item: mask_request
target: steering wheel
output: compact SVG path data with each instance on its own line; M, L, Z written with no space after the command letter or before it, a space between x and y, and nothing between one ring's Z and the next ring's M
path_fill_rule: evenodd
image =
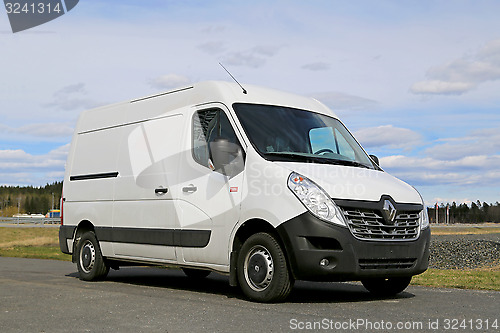
M334 153L331 149L325 148L323 149L321 149L314 153L315 154L320 154L329 152L330 153Z

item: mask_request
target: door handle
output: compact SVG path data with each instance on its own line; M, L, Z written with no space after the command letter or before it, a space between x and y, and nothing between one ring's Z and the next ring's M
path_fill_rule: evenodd
M155 194L159 195L163 195L167 193L168 192L168 188L156 188L155 190Z
M182 191L185 193L192 193L197 191L197 187L192 184L190 184L187 186L182 188Z

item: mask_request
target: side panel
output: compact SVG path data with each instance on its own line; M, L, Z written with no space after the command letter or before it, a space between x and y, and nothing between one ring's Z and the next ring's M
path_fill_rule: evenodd
M64 225L77 225L82 221L89 221L97 228L112 227L113 196L115 181L118 175L116 166L117 154L116 146L120 143L122 134L120 128L104 130L75 135L73 140L64 182ZM101 243L101 249L105 257L113 255L112 247ZM72 252L72 242L68 246Z
M173 200L176 190L177 176L179 161L179 145L183 130L183 118L182 113L174 113L167 116L123 127L124 134L121 144L116 147L119 152L118 163L119 176L116 180L113 214L113 249L116 257L135 259L148 259L171 262L176 261L176 255L174 239L175 230L179 224L177 215ZM138 112L149 105L145 102L139 102L131 105L131 112ZM155 190L167 191L165 193L156 193Z
M67 180L68 184L65 188L64 196L70 201L109 201L113 199L113 190L115 177L102 178L102 175L109 175L117 172L116 164L117 154L116 146L120 144L121 136L121 132L119 128L100 131L76 135L76 146L70 171Z

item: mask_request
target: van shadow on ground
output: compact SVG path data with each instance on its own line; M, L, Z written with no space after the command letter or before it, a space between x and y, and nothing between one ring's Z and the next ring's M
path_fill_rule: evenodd
M124 267L117 271L111 270L105 281L141 286L189 291L194 292L208 294L221 295L226 297L247 300L239 288L229 287L228 277L213 272L206 278L199 279L186 277L181 270L175 269L166 269L150 267ZM285 301L285 303L348 303L372 301L376 300L399 299L413 298L415 295L408 292L401 293L396 296L382 298L374 296L367 291L361 284L353 283L339 283L313 282L297 281L290 295ZM67 275L70 277L78 278L78 272Z

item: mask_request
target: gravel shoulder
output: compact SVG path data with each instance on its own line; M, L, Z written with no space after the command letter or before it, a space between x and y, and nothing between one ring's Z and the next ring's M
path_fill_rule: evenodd
M431 246L430 268L447 269L470 269L500 267L500 233L491 233L489 234L448 235L432 235Z

